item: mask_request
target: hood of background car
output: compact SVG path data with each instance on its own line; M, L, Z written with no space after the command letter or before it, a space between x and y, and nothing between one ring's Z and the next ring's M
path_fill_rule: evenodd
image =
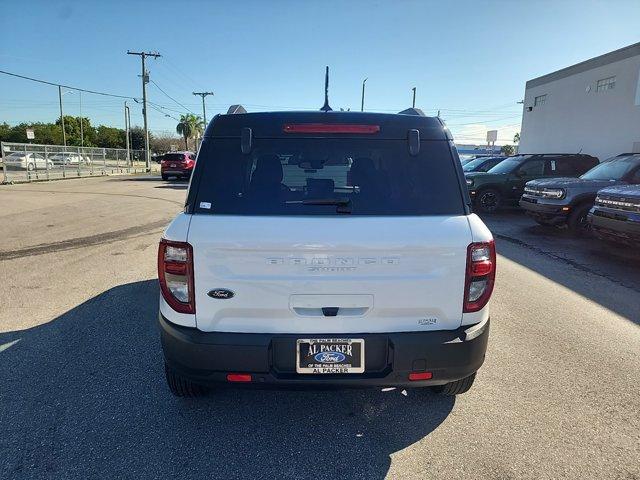
M504 178L507 174L493 174L485 172L466 172L465 175L466 179L472 180L476 183L490 181L499 179Z
M640 185L618 185L602 189L597 194L602 195L609 197L615 197L616 200L625 201L622 199L632 199L636 201L640 200Z
M534 188L561 188L575 190L593 191L594 193L598 190L605 187L615 185L620 182L605 180L591 180L576 178L560 177L562 178L551 178L534 180L527 182L526 186Z

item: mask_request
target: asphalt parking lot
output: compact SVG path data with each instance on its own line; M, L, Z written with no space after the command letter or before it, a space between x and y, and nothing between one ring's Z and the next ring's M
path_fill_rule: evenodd
M498 243L498 278L492 305L491 336L487 359L470 393L454 398L437 397L428 391L370 390L315 391L223 390L201 400L174 399L165 386L157 327L156 245L164 226L181 209L187 184L163 182L157 177L130 176L80 179L42 184L1 186L0 316L0 478L323 478L557 478L640 479L640 257L627 249L569 237L564 231L543 229L514 210L486 219Z

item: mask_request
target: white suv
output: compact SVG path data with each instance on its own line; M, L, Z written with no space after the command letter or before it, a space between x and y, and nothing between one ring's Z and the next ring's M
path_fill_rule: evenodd
M489 330L488 302L493 290L496 258L492 235L477 215L472 214L464 177L450 133L439 119L426 117L417 109L396 114L316 112L244 113L217 116L207 128L190 184L184 213L179 214L165 231L159 247L158 264L161 291L159 316L167 382L174 395L196 396L219 384L284 384L431 387L451 396L468 390L484 360Z

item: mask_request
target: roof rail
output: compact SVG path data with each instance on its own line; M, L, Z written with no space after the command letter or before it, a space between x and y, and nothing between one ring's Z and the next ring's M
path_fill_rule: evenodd
M400 114L409 115L422 116L426 116L422 110L414 107L412 107L399 112L397 113Z
M226 114L238 114L247 113L246 109L241 105L237 104L235 105L231 105L228 110Z

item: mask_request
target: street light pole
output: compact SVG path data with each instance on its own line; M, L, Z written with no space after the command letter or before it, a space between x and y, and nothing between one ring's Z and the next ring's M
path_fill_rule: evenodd
M82 91L79 91L80 114L80 128L81 140L81 144L82 148L84 145L83 130L83 126L82 107Z
M62 92L61 87L62 86L58 85L59 95L59 102L60 112L61 124L63 136L63 143L66 148L66 136L64 118L63 109L62 96Z
M416 92L416 87L414 87L412 88L413 94L412 108L415 108Z
M362 87L361 106L361 112L365 111L364 110L365 91L365 86L366 82L368 79L368 77L364 79L362 83Z
M125 129L126 139L126 156L128 166L130 163L130 149L129 132L130 128L129 121L129 113L128 115L129 108L126 101L124 103Z

